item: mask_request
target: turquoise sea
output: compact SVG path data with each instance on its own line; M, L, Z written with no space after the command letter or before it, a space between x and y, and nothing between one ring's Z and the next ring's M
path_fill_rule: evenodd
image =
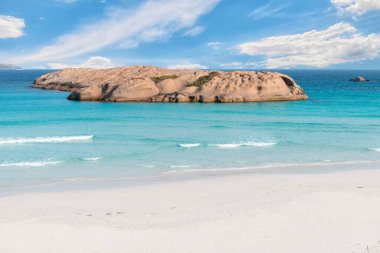
M380 159L380 71L294 70L282 70L281 72L291 75L310 97L308 101L231 104L170 104L77 102L65 100L69 93L34 89L30 88L32 81L49 70L30 70L8 71L2 70L0 76L0 188L11 188L16 186L35 185L79 179L97 179L126 177L131 178L203 170L227 170L283 168L305 165L322 166L328 164L351 164L378 163ZM363 75L373 81L366 83L355 83L347 80L357 75Z

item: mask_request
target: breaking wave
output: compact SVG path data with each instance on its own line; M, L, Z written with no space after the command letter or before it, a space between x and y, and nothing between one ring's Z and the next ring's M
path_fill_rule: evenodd
M174 168L172 169L177 168L189 168L193 166L191 165L171 165L170 168Z
M342 165L353 165L379 163L380 160L365 160L343 161L339 161L335 162L327 160L323 161L317 162L293 163L287 163L269 164L265 164L254 166L239 167L221 168L197 168L182 170L182 167L175 167L171 166L171 168L176 168L176 169L164 172L162 174L183 173L205 173L226 172L247 171L259 169L274 169L278 168L278 169L282 168L286 169L287 168L311 167L327 166Z
M82 160L89 161L97 161L103 158L101 157L85 157L87 158L82 158Z
M61 136L43 137L23 138L0 138L0 145L12 145L19 144L38 143L57 143L72 142L76 142L91 141L93 137L93 135L81 135L79 136Z
M53 165L58 164L63 162L61 161L37 161L35 162L25 162L7 163L0 163L0 167L40 167L49 165Z
M179 144L180 147L188 148L197 147L201 145L200 143L188 143L186 144Z
M232 149L246 146L259 147L268 147L276 145L278 143L272 142L259 142L250 141L246 142L229 143L221 144L211 144L208 146L224 149Z

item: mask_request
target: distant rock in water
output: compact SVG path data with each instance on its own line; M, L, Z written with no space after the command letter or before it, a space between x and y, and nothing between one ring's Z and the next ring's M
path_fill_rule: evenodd
M17 69L21 69L21 68L16 66L12 64L0 64L0 69L11 69L15 70Z
M298 100L304 100L308 98L304 91L299 87L291 77L280 73L270 72L250 72L246 71L232 72L196 70L182 70L168 69L149 66L132 66L128 67L120 67L109 69L71 68L62 70L44 75L36 79L32 87L36 88L60 90L73 92L67 98L71 100L94 101L125 102L133 101L138 102L212 102L221 103Z
M350 81L357 82L366 82L371 81L362 76L358 76L358 77L351 78Z

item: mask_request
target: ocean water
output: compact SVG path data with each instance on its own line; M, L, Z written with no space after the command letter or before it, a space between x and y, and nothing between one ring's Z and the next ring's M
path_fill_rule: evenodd
M202 170L239 170L249 168L260 168L287 167L304 165L349 164L376 163L380 161L380 71L286 70L280 71L292 76L309 95L310 100L304 101L235 104L174 104L77 102L65 100L69 93L34 89L30 88L32 81L48 70L21 70L17 71L0 71L0 188L34 185L78 179L129 178ZM366 83L356 83L348 81L352 76L363 75L373 81Z

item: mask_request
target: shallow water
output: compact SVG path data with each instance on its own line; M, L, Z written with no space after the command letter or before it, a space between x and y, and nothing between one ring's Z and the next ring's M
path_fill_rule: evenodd
M33 79L49 71L43 70L22 70L18 71L0 71L0 187L9 187L40 184L78 178L107 178L157 175L163 173L204 169L259 168L308 164L360 163L380 160L380 71L362 71L282 70L296 79L311 99L306 101L230 104L167 104L76 102L66 100L68 93L56 91L48 91L29 88ZM356 83L348 81L352 76L364 75L374 81L366 83Z

